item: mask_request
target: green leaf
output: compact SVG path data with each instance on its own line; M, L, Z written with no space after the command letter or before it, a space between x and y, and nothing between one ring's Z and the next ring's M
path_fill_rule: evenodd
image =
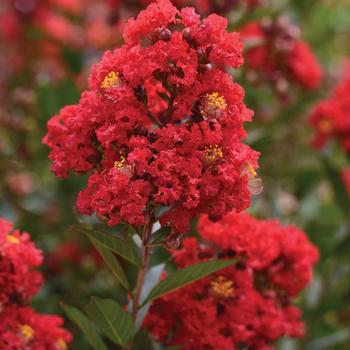
M99 242L93 238L89 237L91 242L96 248L110 269L117 279L121 284L127 291L130 291L131 289L130 285L122 268L120 264L113 254L112 252Z
M84 228L78 227L74 227L74 229L87 235L88 237L97 241L103 246L108 249L114 252L130 262L136 265L136 266L140 266L140 260L138 256L134 245L131 240L124 239L111 234L106 233L98 231L98 232Z
M133 343L132 350L154 350L154 348L151 336L150 335L146 330L140 330L136 335L133 341Z
M342 178L338 171L337 171L329 161L329 160L324 157L323 156L322 161L323 165L328 177L328 178L332 185L334 192L335 197L339 205L342 209L346 215L348 215L350 210L350 201Z
M68 317L70 319L78 326L85 335L87 340L94 350L108 350L106 346L97 332L94 326L90 321L81 311L74 307L61 303L61 306Z
M163 242L167 236L170 232L170 227L163 227L153 233L152 234L150 241L150 243L154 244L155 243Z
M349 233L348 231L348 235L337 244L335 251L337 255L345 255L345 256L349 254L350 248L350 238Z
M207 261L195 264L187 267L181 270L176 271L171 275L157 284L152 290L144 302L143 305L156 299L160 297L176 290L200 279L209 275L217 271L227 267L235 263L237 261L232 259L230 260L221 260Z
M126 347L133 336L136 330L130 313L124 311L116 301L109 299L103 299L96 297L92 297L91 300L86 309L89 316L99 327L102 332L112 341L118 345Z
M164 350L180 350L182 347L183 346L177 345L169 347L168 347Z

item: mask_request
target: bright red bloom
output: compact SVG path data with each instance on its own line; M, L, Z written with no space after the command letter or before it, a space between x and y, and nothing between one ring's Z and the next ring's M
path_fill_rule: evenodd
M306 42L299 39L300 33L299 28L289 23L288 19L283 16L274 21L253 22L245 26L241 31L242 36L247 46L246 61L248 67L258 73L264 74L267 79L274 83L277 90L282 93L285 93L288 87L288 83L295 83L306 89L315 89L319 87L323 74L322 69L312 51L310 47Z
M243 123L251 119L252 113L243 103L244 91L226 72L226 66L237 68L243 63L242 46L238 33L227 33L226 28L227 20L214 14L202 21L192 8L185 8L179 12L168 0L160 0L152 4L135 19L130 19L124 31L125 45L111 52L107 51L99 64L95 65L90 76L90 90L83 93L78 105L66 107L49 121L47 134L43 141L51 148L50 158L53 162L52 169L57 176L66 177L70 170L80 174L91 172L87 187L78 196L77 207L81 213L87 215L94 213L110 225L116 225L122 220L134 225L144 225L157 207L168 207L167 213L158 218L163 226L170 226L177 232L187 232L189 218L200 213L207 213L213 219L218 220L226 213L233 210L240 211L249 206L250 198L248 182L256 177L258 154L241 142L245 135Z
M5 350L25 349L32 350L67 350L72 337L70 333L62 327L63 323L63 319L61 317L54 315L43 315L37 314L31 307L25 307L11 306L4 309L0 315L0 349Z
M205 243L200 243L194 238L184 239L184 249L173 252L176 264L180 268L197 262L214 258L235 258L239 261L235 266L228 268L159 299L152 306L146 320L146 325L156 338L168 345L182 345L184 350L203 350L210 349L221 350L238 349L242 347L260 349L275 349L270 343L284 336L298 337L304 335L304 326L300 318L302 313L292 303L292 297L297 295L310 281L312 274L312 267L318 258L318 251L307 239L306 235L300 230L292 226L283 227L276 221L259 221L246 214L229 214L221 222L213 223L206 217L202 217L199 223L199 231Z
M337 139L346 153L350 156L350 120L349 116L350 112L350 95L349 91L350 87L350 69L348 68L345 73L344 77L334 89L329 98L326 99L317 104L310 118L310 123L314 126L316 133L313 142L316 147L321 148L331 139Z
M281 288L291 296L298 294L301 290L305 288L310 281L312 276L312 265L317 261L318 257L317 249L309 242L306 234L296 227L292 226L283 227L277 220L270 220L260 221L246 214L230 214L224 218L221 222L215 223L211 223L207 218L202 217L199 223L199 230L204 240L207 240L219 246L223 249L232 251L239 256L244 257L246 264L257 270L267 270L272 282Z
M26 306L38 291L42 284L43 280L41 273L32 269L41 265L42 259L42 252L34 246L26 232L21 233L17 230L14 230L11 222L0 218L0 350L14 350L18 349L29 350L68 350L67 344L71 341L72 336L69 332L62 328L63 323L63 319L54 315L39 315L31 308Z
M11 222L0 218L0 309L10 303L22 304L28 302L38 291L41 286L43 281L41 273L33 270L41 264L42 260L42 252L36 248L30 240L29 234L25 232L21 233L17 230L14 230Z

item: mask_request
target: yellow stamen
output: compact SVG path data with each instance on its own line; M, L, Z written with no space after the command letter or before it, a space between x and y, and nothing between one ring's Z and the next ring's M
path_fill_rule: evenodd
M68 347L66 342L61 338L59 338L57 342L57 346L59 350L68 350Z
M112 71L104 78L104 79L101 84L101 88L103 89L107 89L113 87L118 87L120 82L120 77L118 72Z
M251 163L248 162L247 164L247 168L250 175L254 178L257 176L257 173L253 166L252 167Z
M7 235L7 241L10 243L15 244L19 244L20 242L20 240L16 237L12 235Z
M211 290L215 296L220 297L229 298L227 297L232 297L234 292L233 286L233 282L225 277L224 276L220 276L210 282L211 286Z
M209 163L213 163L222 158L223 158L223 152L221 148L218 145L214 144L215 145L210 145L205 147L204 150L205 156L205 160Z
M217 92L212 92L214 93L206 94L207 102L208 106L212 106L218 108L223 109L223 110L227 108L227 104L225 98L222 96Z
M318 124L319 130L325 133L331 132L333 127L331 121L327 119L321 119Z
M114 168L116 168L118 170L122 170L126 165L126 158L123 156L121 156L119 161L115 161L114 164Z
M244 168L243 173L248 176L248 188L251 194L254 195L259 195L263 190L263 183L261 178L256 175L258 175L251 163L247 162L245 167Z
M26 342L28 342L33 339L34 335L34 331L32 327L27 324L24 324L19 326L20 330L20 332Z
M207 93L204 97L202 101L201 108L201 112L204 116L205 117L218 118L227 107L226 99L217 92L213 92L211 93Z

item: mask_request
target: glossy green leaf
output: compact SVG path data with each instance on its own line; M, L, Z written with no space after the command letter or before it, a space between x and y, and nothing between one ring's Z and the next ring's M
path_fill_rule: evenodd
M191 283L192 283L217 271L227 267L235 263L237 260L223 260L207 261L195 264L187 267L181 270L176 271L165 279L160 282L153 288L144 302L143 305L171 292L172 292Z
M106 233L98 231L91 230L84 228L79 227L75 227L74 229L87 235L88 237L97 241L103 246L108 249L114 252L135 265L140 266L140 260L138 256L134 245L131 240L124 239L111 234Z
M108 350L106 346L97 332L94 325L91 322L81 311L74 307L61 303L63 309L68 318L72 320L81 330L85 335L87 340L94 350Z
M127 346L130 340L133 336L135 332L135 329L131 314L123 310L119 304L115 301L110 299L103 299L96 297L92 297L91 300L86 309L89 316L98 326L103 333L113 342L123 347Z
M122 267L116 258L111 251L98 241L91 237L90 236L90 240L92 243L96 248L106 263L117 279L121 284L127 291L130 291L131 289L130 285L127 279Z

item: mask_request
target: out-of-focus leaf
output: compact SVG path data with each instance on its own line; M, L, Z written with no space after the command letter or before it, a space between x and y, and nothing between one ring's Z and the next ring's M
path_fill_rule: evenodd
M189 284L192 283L217 271L227 267L235 263L237 260L232 259L230 260L219 260L207 261L195 264L182 269L175 272L159 283L153 288L148 296L144 301L143 305Z
M140 330L136 335L133 341L133 343L132 350L154 350L153 342L151 337L147 331L143 330Z
M123 347L127 346L135 331L134 324L130 313L124 311L116 301L109 299L103 299L96 297L92 297L91 300L86 309L89 316L106 336L115 343Z
M65 313L68 317L70 319L78 326L85 335L87 340L94 350L108 350L106 346L97 332L94 326L91 322L81 311L74 307L61 303L61 305Z
M113 235L84 228L78 227L74 227L74 229L85 234L90 238L94 239L107 249L111 250L135 265L140 266L140 260L136 252L135 247L131 240L124 239Z
M347 193L343 180L340 174L339 173L328 160L324 157L322 157L322 162L327 175L332 185L334 192L334 194L339 205L343 210L346 215L349 215L350 211L350 200Z
M350 253L350 237L348 236L337 244L336 249L336 253L340 255L346 255Z

